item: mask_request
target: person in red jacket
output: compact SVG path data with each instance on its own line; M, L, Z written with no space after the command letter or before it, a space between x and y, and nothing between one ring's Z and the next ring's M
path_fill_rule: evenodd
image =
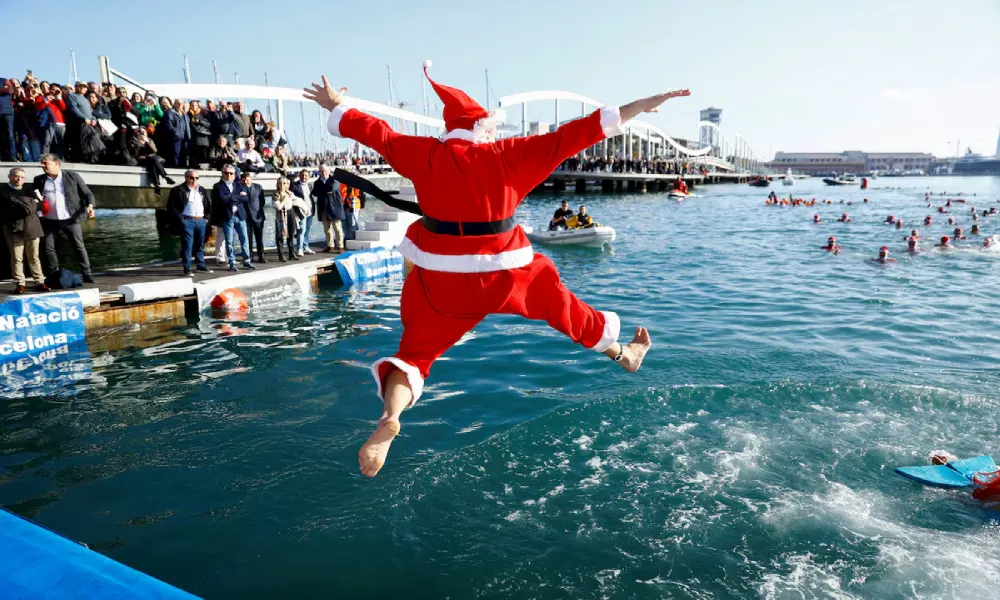
M65 123L63 113L67 108L60 88L52 86L46 82L41 82L41 93L34 98L34 109L39 119L39 124L42 129L42 154L54 153L61 154L61 148L63 137L65 133Z
M426 76L442 101L446 133L441 139L396 133L386 122L352 108L343 88L336 92L326 79L304 90L306 98L331 111L327 127L333 135L353 139L381 154L398 173L413 183L424 217L411 225L397 250L415 265L404 282L400 312L404 329L398 352L371 365L384 410L376 430L358 453L361 473L371 478L382 468L391 442L400 430L399 415L418 400L433 362L490 314L517 314L530 319L543 320L575 342L608 356L628 371L636 372L651 344L647 329L637 327L631 343L619 345L620 322L616 312L595 310L572 294L562 283L553 262L534 252L522 228L514 224L514 212L522 200L566 159L610 136L623 135L622 124L643 112L652 112L670 98L690 95L688 89L659 94L618 107L604 107L589 116L571 121L548 134L494 141L498 119L460 90L438 84Z

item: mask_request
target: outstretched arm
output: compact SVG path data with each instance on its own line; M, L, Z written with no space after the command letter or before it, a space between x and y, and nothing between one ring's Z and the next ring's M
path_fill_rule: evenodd
M304 97L331 111L327 126L331 134L355 140L379 153L401 175L411 178L420 168L410 168L419 164L426 164L427 156L433 142L432 138L412 136L397 133L384 121L345 105L346 86L334 91L324 74L321 84L312 83L312 88L304 88Z
M521 196L526 195L549 176L563 161L606 138L624 134L622 125L642 112L654 112L669 98L691 95L688 90L679 90L645 98L617 107L605 107L586 117L565 123L552 133L524 138L513 138L500 142L500 147L513 178L514 185Z
M634 101L619 107L619 111L622 123L629 121L638 115L645 112L658 112L660 106L671 98L689 96L691 92L687 89L683 89L659 94Z

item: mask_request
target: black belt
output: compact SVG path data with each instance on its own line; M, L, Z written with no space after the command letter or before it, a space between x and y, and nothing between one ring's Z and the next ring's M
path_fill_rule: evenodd
M516 223L513 217L491 222L456 222L440 221L425 215L421 218L423 226L431 232L438 234L460 236L479 236L499 234L509 231L515 227Z

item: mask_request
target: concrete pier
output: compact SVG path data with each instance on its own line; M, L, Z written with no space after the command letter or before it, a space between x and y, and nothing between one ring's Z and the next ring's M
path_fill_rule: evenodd
M159 195L154 190L144 168L85 164L63 163L61 168L80 174L94 194L97 207L104 209L161 209L165 207L170 187L166 182L161 182L162 189ZM399 191L406 181L393 171L367 174L362 170L364 176L386 191ZM0 170L5 176L10 168L19 167L25 170L26 181L29 185L34 177L43 173L39 163L18 163L0 162ZM258 173L254 179L269 194L275 190L279 173ZM221 179L221 172L211 170L199 170L201 187L210 188ZM175 185L183 182L184 169L167 169L167 173L175 180ZM314 173L317 169L312 167L297 167L289 170L290 174L296 173L302 168Z

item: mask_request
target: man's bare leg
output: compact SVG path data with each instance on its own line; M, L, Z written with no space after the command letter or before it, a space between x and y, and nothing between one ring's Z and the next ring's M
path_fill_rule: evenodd
M616 342L603 353L613 360L620 352L622 355L622 359L619 364L627 371L631 372L635 372L639 369L644 357L651 346L651 342L648 330L642 327L637 327L633 340L629 343L623 346Z
M368 477L374 477L384 465L390 445L400 430L399 418L404 409L409 405L413 397L406 375L401 370L393 368L386 378L384 389L384 409L376 429L359 451L359 466L362 473Z

